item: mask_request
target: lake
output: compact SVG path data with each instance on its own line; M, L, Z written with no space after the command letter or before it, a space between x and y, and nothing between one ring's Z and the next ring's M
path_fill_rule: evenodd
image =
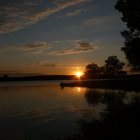
M108 132L104 130L109 129L112 137L118 128L126 129L129 122L129 126L134 127L138 123L139 119L138 113L140 105L140 92L119 90L115 89L96 89L81 87L71 87L61 88L59 85L61 81L31 81L29 82L1 82L0 85L0 140L18 140L16 139L25 140L38 140L61 139L66 139L72 136L74 140L78 137L92 137L93 134L96 140L98 132L106 134L101 135L105 137ZM110 138L110 134L106 136ZM130 125L130 120L133 121ZM101 128L104 128L103 132ZM107 126L103 124L108 124ZM89 131L92 130L92 132Z

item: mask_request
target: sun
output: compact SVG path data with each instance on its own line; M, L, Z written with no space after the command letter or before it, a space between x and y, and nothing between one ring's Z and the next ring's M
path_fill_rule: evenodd
M79 71L74 74L79 78L83 75L83 73Z

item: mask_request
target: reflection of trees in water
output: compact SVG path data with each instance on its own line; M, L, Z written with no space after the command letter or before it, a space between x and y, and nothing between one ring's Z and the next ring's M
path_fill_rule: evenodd
M113 90L104 90L88 89L86 93L85 92L85 97L87 101L90 105L105 104L106 104L107 107L104 113L101 114L101 119L97 121L94 117L91 122L83 119L78 121L78 124L80 128L79 135L76 135L68 139L75 140L92 140L90 139L97 140L101 140L105 139L114 140L125 139L129 138L132 139L136 139L137 136L138 138L139 132L138 134L139 129L140 117L139 113L140 109L140 97L137 92L137 96L132 95L132 100L133 101L128 104L125 103L124 100L127 96L127 94L125 91Z
M110 90L104 89L106 90L102 89L96 89L90 88L89 90L88 88L85 94L85 97L88 103L91 104L95 105L97 104L101 104L99 103L110 105L110 104L114 104L118 102L121 102L123 103L122 99L125 95L126 92L122 91L119 92L120 94L119 93L118 95L118 90ZM112 93L113 91L113 95ZM118 103L120 104L122 103Z
M88 89L86 93L85 92L85 97L88 103L91 104L95 105L96 104L101 104L101 103L106 105L107 107L105 111L103 112L113 112L122 109L123 105L124 107L124 103L123 99L125 98L126 94L126 92L124 91L118 90L120 91L116 90L112 90L96 89Z

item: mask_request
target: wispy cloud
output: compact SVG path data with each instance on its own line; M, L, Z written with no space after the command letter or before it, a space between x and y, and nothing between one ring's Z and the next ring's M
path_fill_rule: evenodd
M73 47L73 48L61 50L62 51L54 51L49 54L61 55L65 55L77 53L81 53L94 51L99 49L101 48L91 43L81 43L76 45Z
M56 55L64 55L77 53L81 53L93 51L100 49L100 47L94 44L97 42L95 40L94 43L83 42L82 44L82 40L64 40L62 41L55 41L49 42L41 41L35 42L28 44L22 44L16 45L12 45L5 49L0 49L0 53L5 52L3 51L15 50L26 51L26 52L28 51L32 53L32 54L43 55L51 54ZM48 49L53 49L58 46L62 46L58 48L60 49L56 51L52 51L48 52ZM53 64L48 64L40 63L40 65L49 66L56 66ZM65 47L65 49L61 49L63 48Z
M71 26L70 29L73 30L81 30L86 29L90 27L91 29L91 27L95 28L96 31L100 31L100 29L101 29L107 25L115 19L113 18L117 18L116 17L110 16L102 16L100 17L94 17L86 19L84 21L83 20L79 26L79 24L77 25ZM97 27L98 25L98 29ZM96 30L97 29L99 30Z
M0 75L3 75L7 74L5 75L16 76L29 76L42 75L39 73L34 73L30 71L26 71L14 70L0 70Z
M21 1L13 0L8 0L6 1L0 1L0 33L7 33L21 29L27 26L28 25L33 24L45 18L50 15L55 13L63 9L77 4L82 2L86 2L90 0L54 0L50 1L42 0L19 0Z
M109 21L113 18L111 16L107 16L105 17L91 18L84 21L83 24L86 25L90 25L101 24Z
M12 46L13 49L17 49L26 51L30 50L34 50L39 52L38 53L44 52L42 51L52 47L50 45L48 42L35 42L31 44L22 45L18 45Z
M47 61L40 61L35 64L37 64L44 67L56 67L58 65L54 64L51 64Z
M85 9L80 9L76 10L66 13L62 15L59 16L61 17L74 16L79 14L85 11Z
M66 13L61 13L59 17L68 17L75 16L88 11L88 10L92 8L93 10L93 5L89 5L85 7L80 9L76 9L71 11L67 11ZM88 0L91 1L93 0Z
M26 64L26 66L38 66L36 65L44 67L48 67L52 68L50 67L54 68L55 66L55 68L64 69L75 69L80 70L78 69L82 69L86 66L78 66L74 65L76 66L72 65L67 66L69 65L65 65L61 63L51 63L48 61L37 61L37 62Z
M39 61L32 63L26 65L31 66L37 65L45 67L54 67L59 66L57 64L53 64L48 62L49 61Z
M60 45L64 44L67 44L72 43L73 44L81 42L83 40L57 40L50 43L55 44L62 44Z

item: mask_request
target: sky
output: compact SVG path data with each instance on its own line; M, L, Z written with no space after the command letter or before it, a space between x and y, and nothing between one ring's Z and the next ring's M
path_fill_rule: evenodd
M108 58L108 56L116 55L120 60L125 62L125 57L121 49L123 45L124 40L121 36L119 32L125 29L125 25L121 20L121 15L114 7L116 0L0 0L0 75L6 74L11 75L17 76L32 75L55 75L64 74L69 75L73 74L77 71L83 71L86 65L93 62L98 64L100 66L104 65L104 61Z

